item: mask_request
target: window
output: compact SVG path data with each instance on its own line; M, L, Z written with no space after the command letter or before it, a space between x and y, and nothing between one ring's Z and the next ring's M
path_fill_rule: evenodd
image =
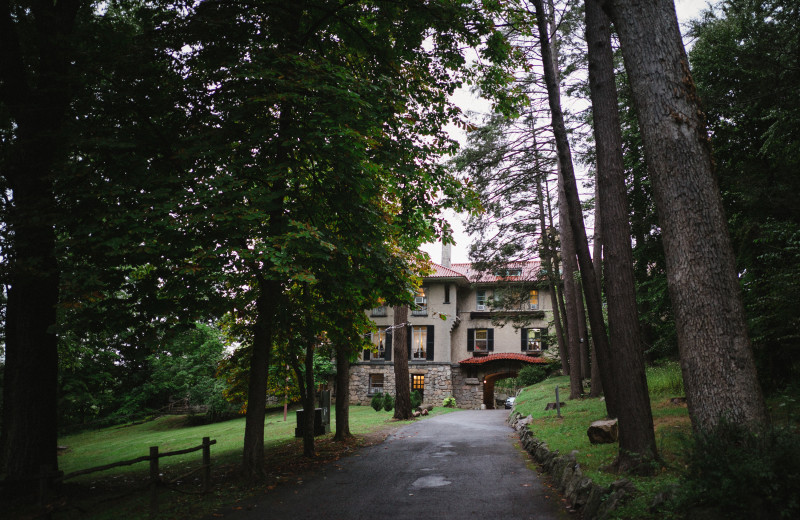
M494 351L494 329L490 328L484 329L467 329L467 351L484 354Z
M539 308L539 297L538 290L530 290L529 297L528 306L530 310L535 310Z
M495 272L495 276L503 278L506 277L520 277L522 274L522 269L516 268L511 269L502 269Z
M371 316L376 317L387 316L387 310L386 306L378 306L380 307L373 308L371 311Z
M369 374L369 382L368 393L371 395L380 392L382 393L384 389L384 374Z
M412 332L411 359L418 360L426 360L427 335L428 331L428 326L413 326Z
M547 329L539 328L524 328L521 330L522 336L522 352L535 352L545 350L547 349L546 337L547 333Z
M444 287L444 304L449 304L450 302L450 284L445 284Z
M415 307L412 311L412 315L419 316L427 316L427 300L424 288L420 287L417 292L414 303L415 303Z
M412 375L411 387L411 391L418 391L422 397L424 394L424 375Z
M386 332L385 330L381 330L373 333L372 336L372 342L375 346L373 352L372 360L380 360L384 359L385 355L385 350L387 341Z
M474 351L484 352L488 351L488 347L489 343L488 338L488 329L476 329L474 335Z
M487 290L477 290L476 293L476 309L480 311L481 310L486 310L487 306Z

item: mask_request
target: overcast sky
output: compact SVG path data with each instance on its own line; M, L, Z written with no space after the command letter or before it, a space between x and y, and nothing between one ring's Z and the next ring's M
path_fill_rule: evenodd
M451 212L445 215L454 230L454 235L456 243L452 250L452 263L464 263L469 261L468 252L471 239L464 230L463 221L464 217ZM685 32L687 22L699 16L700 12L710 5L716 4L717 0L712 1L700 0L675 0L676 11L682 32ZM453 96L453 101L465 111L485 113L490 110L490 104L485 100L477 98L466 89L461 89ZM422 249L430 255L433 262L439 263L441 259L441 242L423 245ZM464 132L451 125L449 129L451 136L463 144L465 141ZM688 48L692 44L686 38L684 42Z

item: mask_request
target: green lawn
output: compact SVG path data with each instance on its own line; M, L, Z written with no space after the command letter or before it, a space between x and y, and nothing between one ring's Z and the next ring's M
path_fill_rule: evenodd
M547 443L551 451L557 450L564 455L578 449L577 459L584 473L598 484L607 485L622 477L602 470L616 458L618 444L591 445L586 432L592 421L604 419L606 415L604 402L599 399L566 400L569 394L569 376L549 378L541 383L524 389L516 399L515 410L524 416L531 415L534 420L530 427L535 437ZM648 369L648 381L651 391L651 405L654 418L656 439L660 455L665 462L656 476L647 478L626 476L643 493L619 511L617 518L647 518L647 510L654 494L668 485L676 482L685 466L686 443L692 432L686 406L671 404L670 398L683 396L679 368L674 366ZM545 411L546 403L555 402L555 386L559 386L561 401L567 403L561 410L562 418L557 418L555 410Z
M184 416L165 416L145 423L94 430L59 438L59 445L68 447L66 452L59 457L59 469L66 473L148 455L150 446L158 446L160 452L179 450L199 445L203 437L209 437L217 442L211 448L213 464L238 462L241 456L245 424L244 418L208 425L186 427ZM284 423L282 411L268 414L265 424L265 446L267 450L289 444L300 443L293 435L296 424L294 411L299 406L293 406ZM377 412L368 406L351 406L350 411L350 429L353 434L362 435L387 426L404 424L392 420L392 412ZM167 470L173 467L181 467L200 461L200 451L161 459L161 466ZM108 476L133 472L148 472L148 463L117 468L101 473L78 477L77 481L96 479L100 475ZM441 407L435 408L431 416L455 410ZM335 412L332 408L331 428L335 430ZM317 437L322 440L331 436Z

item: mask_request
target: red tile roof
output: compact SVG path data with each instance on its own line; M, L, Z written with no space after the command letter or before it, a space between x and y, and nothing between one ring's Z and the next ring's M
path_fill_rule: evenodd
M537 280L540 268L540 263L537 259L532 261L508 262L503 269L521 269L521 276L499 276L495 273L483 272L477 270L473 268L473 264L467 263L456 263L452 264L451 269L459 272L464 276L468 278L470 282L477 283L491 283L501 281L524 281Z
M465 273L455 269L442 266L438 264L431 262L431 265L434 270L433 274L426 276L426 278L456 278L454 277L467 278Z
M461 364L481 364L497 360L516 360L534 364L545 364L549 362L541 357L533 357L520 353L497 353L484 356L468 358L458 362Z

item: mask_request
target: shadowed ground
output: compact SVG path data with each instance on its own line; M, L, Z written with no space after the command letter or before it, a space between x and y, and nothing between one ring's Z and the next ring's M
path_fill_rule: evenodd
M280 486L245 510L225 512L224 517L237 520L274 519L339 519L343 520L384 518L411 519L429 517L440 519L467 519L478 518L555 520L568 518L553 492L543 487L535 471L527 466L527 456L513 445L517 437L505 422L508 412L503 410L457 411L399 428L381 444L362 450L358 454L328 465L301 482Z

